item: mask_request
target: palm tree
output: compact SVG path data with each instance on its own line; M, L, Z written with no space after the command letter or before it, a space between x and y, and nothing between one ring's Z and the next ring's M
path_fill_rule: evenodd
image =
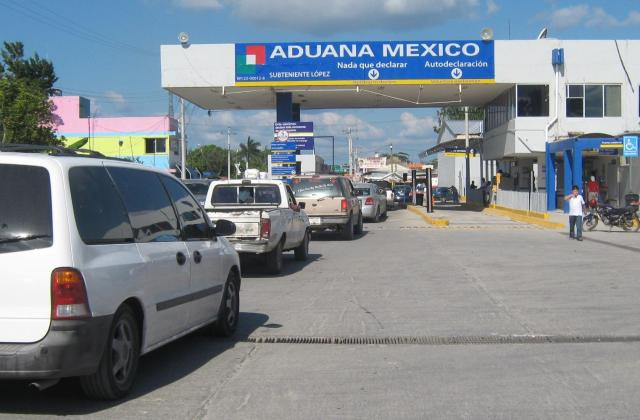
M246 161L247 165L250 165L252 161L259 160L262 154L260 144L261 143L254 140L249 136L246 143L240 144L240 156L244 157L245 161Z

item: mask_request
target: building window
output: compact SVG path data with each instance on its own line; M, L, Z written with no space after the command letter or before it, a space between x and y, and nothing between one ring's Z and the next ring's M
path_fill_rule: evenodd
M516 97L515 87L513 87L503 93L485 106L485 131L489 131L507 123L511 119L515 118L516 114L515 95Z
M517 85L517 117L536 117L549 116L549 85Z
M621 117L621 85L616 85L585 84L585 85L567 85L566 114L567 117L576 117L580 118L585 117L590 118L617 117Z
M145 138L145 153L148 154L166 153L166 138Z

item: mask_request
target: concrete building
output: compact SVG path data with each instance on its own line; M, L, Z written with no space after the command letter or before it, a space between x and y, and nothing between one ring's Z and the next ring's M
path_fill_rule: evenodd
M179 139L176 134L178 130L178 124L176 120L167 116L137 117L91 117L90 103L88 99L78 96L60 96L51 98L55 108L54 113L59 117L57 126L55 130L58 137L64 137L66 146L83 139L87 140L83 148L96 151L108 156L128 159L173 172L180 160Z
M619 150L614 154L599 142L589 149L581 143L559 149L548 146L564 140L588 137L612 138L621 146L621 136L639 132L640 40L574 40L538 39L538 40L375 42L217 44L213 45L163 45L161 49L162 87L206 109L276 109L278 121L295 121L307 109L376 108L414 108L469 105L485 108L484 135L481 147L481 173L491 174L500 169L504 174L501 187L518 191L548 191L548 209L557 208L557 200L572 183L580 184L593 173L600 179L608 198L620 201L626 193L640 191L640 166L637 159L621 159ZM491 171L490 160L496 163Z
M553 171L547 171L546 164L547 143L578 137L614 137L639 132L640 41L634 40L617 41L613 40L599 41L564 40L545 39L532 41L496 41L496 60L500 57L505 61L496 66L496 81L512 84L485 104L485 133L482 147L484 159L498 160L498 168L503 170L513 190L528 190L532 171L536 189L547 190L547 173L556 173L556 179L550 179L549 184L556 191L547 191L557 199L549 199L549 208L560 207L560 199L564 192L565 178L568 174L563 153L553 153L549 160L554 166ZM628 166L620 166L620 152L613 154L605 148L596 148L584 152L583 157L571 156L571 160L583 160L582 173L573 175L571 181L581 185L592 173L599 179L609 198L621 202L623 195L640 190L639 164L637 159L631 159ZM560 63L553 65L551 56L556 49L564 58Z

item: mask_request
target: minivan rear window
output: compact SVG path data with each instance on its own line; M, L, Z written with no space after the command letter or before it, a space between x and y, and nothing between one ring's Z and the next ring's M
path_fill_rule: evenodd
M0 164L0 253L6 253L50 247L53 242L51 191L49 172L44 168L36 166L5 164Z
M128 218L127 212L123 204L122 200L105 168L98 166L90 166L88 167L74 167L69 170L69 181L76 223L81 239L88 244L102 244L128 242L133 242L133 231Z
M294 178L292 184L293 192L297 198L341 197L343 194L339 182L339 178L335 177L326 177L322 178Z

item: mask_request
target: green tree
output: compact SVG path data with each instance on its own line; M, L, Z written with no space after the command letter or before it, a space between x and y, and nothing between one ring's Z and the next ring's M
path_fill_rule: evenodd
M240 144L240 149L238 153L239 154L238 158L242 161L249 164L249 168L259 169L266 168L267 162L266 157L263 152L260 142L258 142L248 137L246 143Z
M464 107L460 106L449 106L441 108L437 111L438 121L438 125L433 127L434 131L437 133L439 132L442 126L442 122L445 120L464 120L465 116ZM484 109L481 107L469 107L469 120L484 120Z
M49 99L50 95L55 93L53 86L57 79L51 62L41 58L36 54L29 58L24 58L24 45L19 42L4 42L4 46L0 53L0 140L5 143L60 144L54 133L55 124L54 105Z
M190 150L187 155L187 166L199 169L200 171L213 173L214 175L226 177L227 175L227 150L215 145L206 145ZM234 160L234 153L232 153L232 163Z

